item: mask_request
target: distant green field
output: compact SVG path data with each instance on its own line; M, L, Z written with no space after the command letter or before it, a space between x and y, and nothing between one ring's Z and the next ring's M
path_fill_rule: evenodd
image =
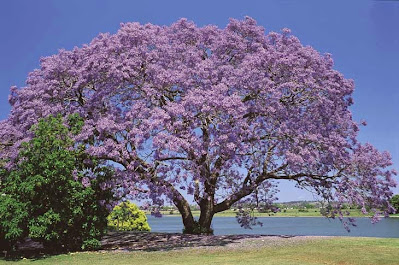
M320 213L319 209L309 209L305 211L301 211L298 209L287 209L284 211L283 209L281 212L275 213L260 213L256 211L254 213L256 217L323 217ZM221 212L216 214L215 216L234 217L236 216L236 212L232 210L226 210L228 211ZM362 214L360 210L354 209L350 210L349 209L350 215L350 216L355 217L362 217L366 216ZM160 211L165 215L170 217L170 211ZM195 216L199 216L201 212L197 211L192 211L193 215ZM173 215L171 215L172 216L179 216L179 212L175 210Z
M374 264L399 264L399 239L387 238L383 239L379 238L338 238L308 241L286 246L268 246L259 248L247 249L235 249L231 250L227 248L207 249L198 249L194 248L178 251L165 251L145 252L141 251L131 252L112 252L108 253L94 252L88 252L67 254L48 257L46 258L33 260L27 259L15 261L5 261L0 258L0 265L7 264L13 264L22 265L27 264L40 265L55 264L59 265L74 264L88 265L95 264L101 265L110 264L115 264L122 265L129 264L152 265L165 265L169 264L180 265L204 265L208 264L217 265L227 264L231 265L238 264L253 265L266 264L277 264L281 265L294 264L340 264L344 265L349 264L357 264L361 265Z

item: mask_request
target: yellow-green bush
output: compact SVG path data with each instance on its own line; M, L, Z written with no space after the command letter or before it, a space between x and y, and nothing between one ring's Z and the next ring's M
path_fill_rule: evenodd
M118 231L150 231L151 229L147 221L147 218L144 212L138 208L138 206L128 201L127 202L123 202L116 206L114 208L108 217L108 223L109 227Z

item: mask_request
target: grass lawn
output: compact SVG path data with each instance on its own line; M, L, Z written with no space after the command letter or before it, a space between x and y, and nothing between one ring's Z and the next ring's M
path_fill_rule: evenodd
M214 250L193 248L177 251L168 251L146 252L141 251L121 253L123 252L84 252L53 256L41 259L33 260L5 261L0 258L0 264L16 264L20 265L27 264L39 265L44 264L116 264L120 265L129 264L152 265L179 264L183 265L228 264L243 264L247 265L258 264L360 264L399 264L399 239L389 238L348 238L338 237L329 239L318 239L311 241L306 241L287 246L268 246L260 248L244 249L236 249L232 250L225 248L218 248Z

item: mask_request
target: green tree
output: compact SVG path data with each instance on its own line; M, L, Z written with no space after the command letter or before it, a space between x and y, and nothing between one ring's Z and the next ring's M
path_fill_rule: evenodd
M16 242L28 237L43 243L46 247L74 249L81 247L85 249L99 246L101 236L106 232L108 211L106 206L112 199L111 187L107 187L107 182L111 180L112 171L95 160L88 157L84 151L84 146L72 141L71 136L78 133L83 125L83 121L78 115L73 114L65 121L59 116L55 117L51 116L41 120L30 129L34 137L28 142L22 143L15 167L10 170L2 168L0 172L1 181L0 186L0 241L6 242L8 246L13 246Z
M396 213L399 213L399 194L396 194L398 195L394 195L391 199L390 202L393 207L394 209L395 207Z
M110 227L119 231L150 231L151 229L147 222L147 218L144 212L139 209L137 205L128 201L119 204L119 205L115 206L111 213L108 217L108 223Z

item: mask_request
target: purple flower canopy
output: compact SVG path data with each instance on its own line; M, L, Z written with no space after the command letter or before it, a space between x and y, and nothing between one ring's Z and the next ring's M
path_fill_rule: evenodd
M101 34L88 45L68 51L62 49L58 54L41 59L41 68L30 73L25 88L11 88L10 102L13 108L8 119L1 122L0 133L2 145L1 157L7 159L11 168L21 142L31 138L29 128L42 117L59 113L66 115L78 112L85 120L84 129L74 140L87 144L89 154L116 164L116 176L126 192L138 198L149 198L159 205L166 198L172 201L183 215L183 222L192 215L182 191L192 194L201 209L201 222L216 213L222 211L261 188L265 189L267 200L275 199L271 180L287 179L296 182L298 186L310 189L327 201L334 201L335 210L329 211L328 216L342 216L342 203L356 204L377 214L392 210L388 201L392 194L390 188L395 186L390 155L385 152L381 153L369 144L362 145L356 139L360 124L353 121L349 106L354 103L351 97L355 84L333 68L333 60L329 54L321 55L311 47L305 46L285 28L281 33L268 33L251 18L241 20L232 19L224 30L211 25L200 28L183 18L170 26L133 23L122 24L116 35Z

